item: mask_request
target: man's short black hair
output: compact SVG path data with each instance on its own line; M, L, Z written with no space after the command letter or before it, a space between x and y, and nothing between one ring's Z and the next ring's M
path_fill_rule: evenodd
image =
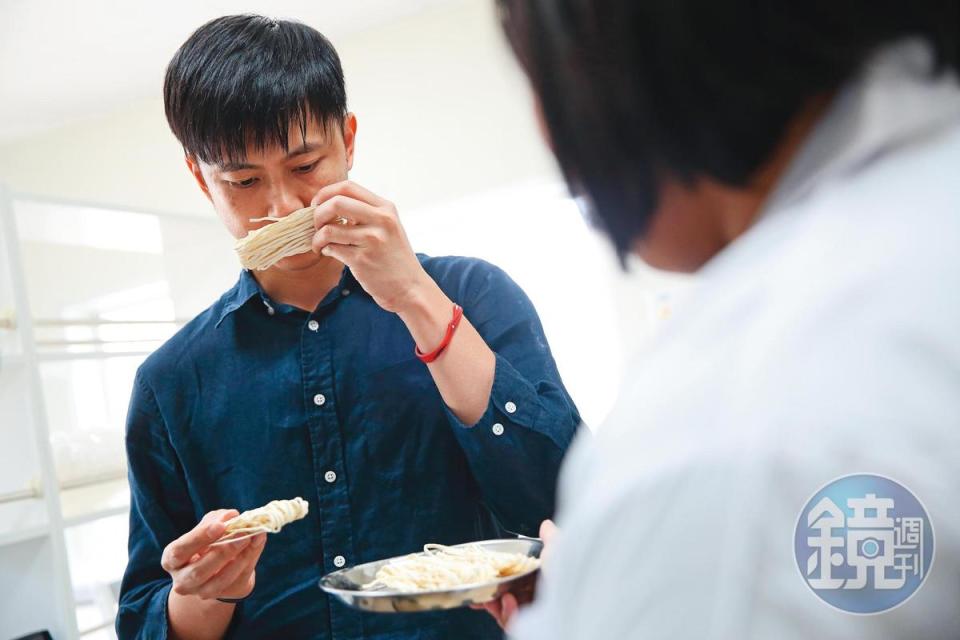
M958 68L959 0L913 0L906 2L807 0L497 0L502 26L536 93L558 162L573 191L585 196L592 218L611 238L622 256L646 230L665 176L687 182L707 176L729 185L744 186L773 154L791 120L816 97L827 97L858 72L865 60L881 46L904 38L921 37L931 44L939 70Z
M261 149L276 145L287 151L289 128L296 125L304 133L311 118L327 129L332 124L342 125L346 110L345 84L340 60L332 44L318 31L301 23L248 14L226 16L215 19L198 28L177 51L167 68L164 85L165 112L170 127L186 151L205 162L219 164L243 160L249 143Z

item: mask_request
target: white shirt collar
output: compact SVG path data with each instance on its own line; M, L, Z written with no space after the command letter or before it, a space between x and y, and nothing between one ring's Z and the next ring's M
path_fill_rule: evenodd
M841 89L792 162L765 207L767 213L788 205L805 196L825 182L856 172L891 150L928 135L960 120L960 85L955 74L933 74L933 56L930 47L921 40L908 40L884 48L871 58L858 77Z

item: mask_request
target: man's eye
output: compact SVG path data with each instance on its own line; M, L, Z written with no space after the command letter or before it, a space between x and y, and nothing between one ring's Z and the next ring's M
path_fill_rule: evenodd
M250 178L240 181L230 181L231 186L238 188L248 188L253 186L257 182L257 178Z
M317 165L319 160L309 164L296 167L294 171L298 173L308 173L312 171Z

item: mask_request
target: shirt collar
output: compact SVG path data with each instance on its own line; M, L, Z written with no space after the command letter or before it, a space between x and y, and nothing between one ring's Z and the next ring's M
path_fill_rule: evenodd
M960 122L960 94L956 75L952 73L936 75L932 73L934 61L931 49L924 41L913 39L886 46L870 59L858 77L837 93L828 109L791 163L765 207L765 211L781 209L799 200L826 182L857 172L891 150L931 134L944 127Z
M251 299L256 296L260 298L266 308L271 309L275 304L263 290L253 275L249 270L243 269L237 282L231 290L226 293L223 299L223 305L220 311L215 327L219 327L226 317L242 307ZM338 298L343 290L348 288L361 293L362 288L357 282L349 268L344 267L338 285L324 299L320 307L332 300Z
M255 279L247 269L242 270L238 280L234 287L226 293L223 299L223 303L215 327L219 327L226 317L244 305L250 299L261 292L258 284Z

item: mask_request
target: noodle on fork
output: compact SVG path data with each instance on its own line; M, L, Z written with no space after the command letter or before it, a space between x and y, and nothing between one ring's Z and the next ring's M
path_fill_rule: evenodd
M275 500L261 507L246 511L227 521L225 530L221 540L231 539L235 536L262 532L277 533L285 526L306 516L310 506L303 498L298 497L291 500Z

